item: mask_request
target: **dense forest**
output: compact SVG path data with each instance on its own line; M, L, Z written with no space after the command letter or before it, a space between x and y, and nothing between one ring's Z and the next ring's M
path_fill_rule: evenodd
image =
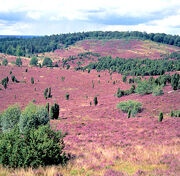
M169 35L162 33L150 33L134 31L130 32L120 32L116 31L114 32L108 31L104 32L100 31L95 31L93 32L86 32L72 33L55 35L39 37L28 38L14 37L1 37L0 40L0 53L6 53L11 55L22 56L26 56L31 55L35 53L40 53L54 51L54 50L63 48L73 44L78 41L88 39L114 39L131 38L147 40L149 40L157 42L176 46L180 47L180 36L176 35Z

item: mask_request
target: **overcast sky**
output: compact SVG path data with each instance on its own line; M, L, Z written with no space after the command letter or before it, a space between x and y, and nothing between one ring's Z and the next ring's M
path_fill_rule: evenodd
M136 31L134 30L158 33L176 34L180 35L180 0L0 0L0 35L47 35L73 32L92 31L99 30L108 31Z

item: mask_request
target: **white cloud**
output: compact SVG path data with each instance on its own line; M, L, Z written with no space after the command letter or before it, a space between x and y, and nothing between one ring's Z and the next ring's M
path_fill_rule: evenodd
M153 0L149 1L143 0L79 0L35 0L0 0L0 14L3 13L17 13L22 12L26 18L24 20L10 25L7 18L7 22L0 22L0 33L5 33L5 31L10 34L15 32L24 34L31 33L36 34L40 32L43 34L58 33L58 30L62 32L75 32L74 27L78 31L98 30L137 30L151 32L163 32L179 34L177 26L180 26L180 0ZM153 16L154 21L146 22L141 23L143 24L133 25L105 25L99 24L95 21L89 22L89 19L92 15L94 20L97 18L101 19L106 20L106 18L113 15L122 17L125 16L126 18L130 17L137 18L150 18ZM55 30L55 26L60 28ZM51 26L46 27L47 24ZM26 20L27 17L30 21ZM49 29L49 32L46 30ZM82 21L81 23L78 21Z

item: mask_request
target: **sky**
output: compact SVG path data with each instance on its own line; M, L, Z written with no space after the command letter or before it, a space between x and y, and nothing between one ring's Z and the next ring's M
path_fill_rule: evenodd
M176 35L180 35L180 0L0 0L0 35L48 35L66 33L92 31L140 31L150 33L163 33Z

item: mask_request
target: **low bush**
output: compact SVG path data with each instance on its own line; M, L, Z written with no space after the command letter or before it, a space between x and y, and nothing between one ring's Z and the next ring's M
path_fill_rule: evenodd
M127 100L129 101L124 101L117 104L117 109L119 109L126 113L129 113L127 112L131 111L131 113L134 117L135 115L136 114L142 111L142 104L139 102L132 100Z

